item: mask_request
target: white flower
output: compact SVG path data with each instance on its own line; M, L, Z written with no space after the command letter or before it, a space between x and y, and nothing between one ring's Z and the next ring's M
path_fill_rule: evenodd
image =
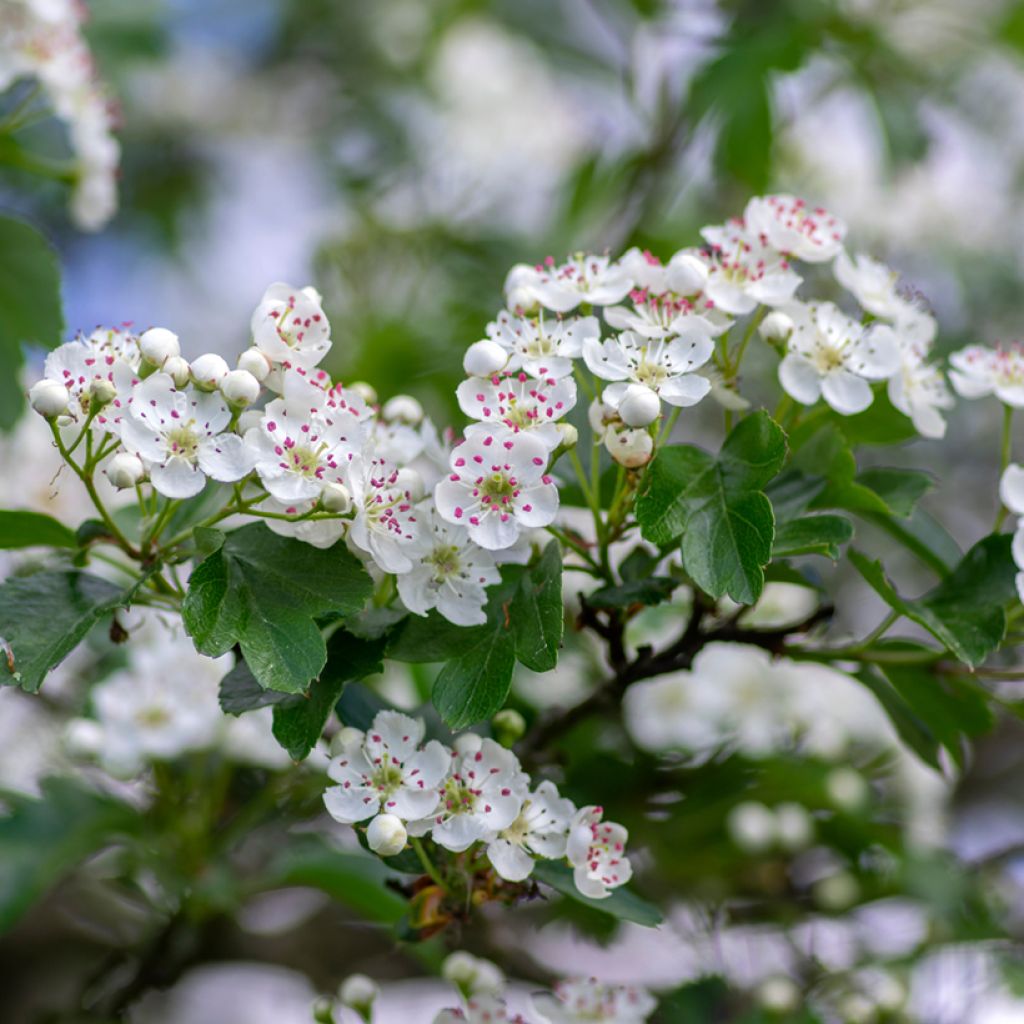
M141 460L138 456L127 452L119 452L111 458L104 471L111 485L119 490L133 487L145 477L145 467Z
M228 402L241 407L251 405L260 396L260 382L247 370L237 369L227 373L221 378L219 385L221 393Z
M73 421L81 422L93 411L93 425L97 430L106 431L114 429L123 415L124 405L132 388L138 381L138 357L137 342L133 337L114 331L96 331L87 338L80 338L62 345L47 355L44 365L44 378L61 383L67 390L67 407L65 412ZM97 387L103 388L102 400L96 400Z
M68 389L61 382L44 378L33 385L29 392L29 401L33 410L46 418L52 418L65 413L68 408L69 402Z
M275 283L268 287L251 318L251 328L254 344L273 364L284 364L308 370L320 364L331 345L329 324L321 307L319 295L311 288L299 289L284 283Z
M398 816L388 813L382 813L373 818L368 827L366 835L369 848L380 856L385 857L395 856L405 848L408 839L407 831L403 822Z
M349 538L354 545L371 556L378 566L386 572L402 574L412 570L414 545L421 530L413 497L402 484L400 471L386 460L356 456L350 465L348 477L354 512Z
M527 432L538 438L550 452L561 444L561 435L556 423L575 406L577 398L576 382L570 377L537 379L523 371L495 374L492 378L471 377L459 384L456 394L460 407L466 415L485 424L503 424L515 432Z
M499 996L506 987L506 978L500 968L489 960L476 957L466 951L455 951L445 958L441 970L442 977L458 987L465 998L481 995Z
M128 410L120 425L121 440L127 449L140 457L146 466L153 487L168 498L187 498L201 492L207 477L223 482L241 480L252 468L251 455L240 436L224 432L232 415L220 395L203 393L193 389L177 390L172 379L164 373L155 373L134 388L128 401Z
M580 356L584 338L599 338L600 330L596 317L591 316L565 319L545 317L542 312L535 317L519 317L504 311L487 327L488 338L508 353L507 370L523 369L532 376L547 378L562 378L572 373L574 360ZM477 374L484 377L492 374Z
M632 866L624 851L629 834L623 825L602 821L603 808L592 805L581 808L571 821L566 851L567 859L574 869L574 881L577 888L583 895L595 899L607 898L613 889L627 883L632 876Z
M413 561L412 569L397 576L398 592L403 602L410 611L423 616L433 607L448 620L458 625L468 626L485 623L486 619L483 608L487 600L486 587L501 581L493 554L471 541L466 527L449 523L438 514L431 501L419 505L420 530L416 538L405 551Z
M361 821L383 812L407 821L424 818L433 812L439 801L439 788L449 768L452 754L440 743L433 739L420 749L425 729L422 721L394 711L385 710L378 712L360 747L345 751L330 762L328 775L337 785L327 788L323 797L326 808L335 820L349 824Z
M547 1024L583 1024L587 1022L602 1022L606 1024L643 1024L656 1008L657 1002L646 990L630 986L606 986L593 979L576 978L559 982L552 992L532 996L533 1008Z
M1018 343L1006 348L1000 347L993 349L978 345L969 346L951 355L949 360L951 366L950 379L956 391L965 398L972 399L993 394L1006 404L1015 408L1024 408L1024 351Z
M619 263L630 277L636 289L657 295L672 293L679 297L695 296L703 289L708 277L708 265L702 253L695 249L684 249L673 255L668 264L662 264L660 260L647 250L642 251L635 247L625 252Z
M822 207L810 208L805 200L784 194L750 198L746 206L743 218L746 229L753 235L763 238L768 244L779 251L808 262L826 262L840 253L847 228L845 224Z
M499 876L508 881L522 881L532 873L535 858L559 859L565 856L569 827L576 810L571 800L561 797L552 781L543 781L524 801L520 813L510 825L500 831L487 845L487 857Z
M707 378L692 372L707 362L713 351L713 341L699 330L688 337L680 336L666 340L646 340L628 330L615 338L600 342L591 338L584 344L583 355L588 368L598 377L615 382L603 390L603 402L616 409L631 383L644 385L671 405L684 407L696 404L710 391L710 383Z
M955 401L947 386L946 379L939 367L905 355L902 366L890 379L887 386L889 399L895 408L910 417L916 430L924 437L941 438L945 435L946 424L941 411L954 407Z
M538 303L548 309L560 313L570 312L583 302L602 307L618 302L628 294L634 284L622 265L611 262L610 257L585 254L577 254L558 267L550 257L544 264L532 268L521 264L512 268L506 281L506 293L511 308L526 307L532 303Z
M718 720L722 710L723 699L718 688L698 685L689 672L678 672L635 683L626 690L623 700L624 721L629 734L640 747L654 753L673 750L700 751L711 748L721 741L722 735Z
M786 310L795 323L788 344L788 352L779 365L779 379L786 392L801 404L812 405L821 397L841 415L850 415L870 407L873 395L869 381L886 379L900 368L900 346L892 328L881 324L866 328L840 311L833 303L794 304Z
M468 376L489 377L501 371L507 365L509 354L497 341L487 338L476 342L469 346L463 358L463 368Z
M905 304L905 300L899 294L896 287L899 275L887 265L860 252L853 258L843 249L836 257L833 268L837 281L852 294L867 312L887 320L895 318Z
M139 338L139 346L142 356L151 364L159 368L163 367L167 359L180 356L180 344L177 334L165 328L155 327L147 330Z
M192 379L196 385L205 390L211 391L217 388L230 371L225 359L217 353L210 352L201 355L191 362L190 371Z
M743 851L754 854L763 852L772 847L777 839L777 825L775 815L767 806L757 801L743 801L731 809L726 820L727 829L735 844Z
M362 449L367 429L350 409L340 407L331 394L297 373L285 374L282 386L283 396L267 404L259 426L249 429L245 435L245 445L252 453L255 469L267 491L279 501L289 504L318 499L326 483L347 481L348 466L356 451Z
M430 820L420 823L420 827L429 828L435 843L454 852L462 852L478 841L484 840L511 825L518 816L528 792L529 780L513 753L492 740L484 738L477 751L468 751L456 759L440 791L440 804Z
M433 1024L527 1024L520 1015L511 1016L503 1001L491 995L480 995L468 1000L464 1009L447 1009L440 1011L434 1019Z
M558 493L553 481L546 473L548 452L544 444L529 433L516 433L503 426L492 431L485 429L468 432L465 440L452 451L450 459L451 473L436 485L435 502L440 515L449 522L466 526L471 539L487 550L498 550L512 546L523 528L538 528L551 524L558 510Z
M778 251L756 236L749 234L736 221L724 226L703 228L702 234L711 246L711 261L705 295L716 307L731 315L743 315L751 312L760 304L776 306L789 302L802 280Z

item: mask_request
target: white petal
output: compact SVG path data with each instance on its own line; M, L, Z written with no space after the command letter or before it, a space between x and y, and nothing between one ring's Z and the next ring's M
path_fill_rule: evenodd
M1024 467L1015 463L1010 463L1004 472L1000 481L999 490L1000 497L1004 506L1017 515L1024 515Z
M514 516L508 515L503 519L501 513L488 513L480 516L475 524L471 522L468 525L470 535L474 542L487 550L496 551L509 547L514 544L519 535L519 526Z
M863 411L871 405L873 398L871 388L867 381L853 373L842 368L837 368L826 375L821 384L822 395L831 407L842 415L852 415Z
M207 479L198 467L182 458L174 457L162 465L153 465L150 470L150 479L155 489L166 497L179 499L191 497L199 493L205 485Z
M583 359L589 369L597 376L603 379L613 381L626 379L629 375L629 364L622 347L616 340L608 339L602 343L594 338L586 338L583 343Z
M821 376L812 362L804 356L796 352L790 352L784 357L779 366L778 373L780 382L784 390L794 399L804 405L813 405L821 395Z
M508 881L518 882L524 880L531 874L534 863L533 858L519 845L513 843L506 839L498 838L487 845L487 857L499 876Z
M711 391L711 383L709 379L698 374L686 374L669 380L659 388L660 397L669 404L679 407L688 407L696 404Z
M537 528L549 525L555 518L559 505L558 489L553 484L540 484L533 487L524 488L521 492L516 504L516 517L523 526L530 528Z
M445 848L453 852L462 852L486 835L487 831L481 819L470 813L455 814L441 823L434 826L431 834L434 841Z
M198 454L199 465L205 474L215 480L222 482L234 482L247 475L253 468L254 455L242 438L234 434L223 433L207 439L201 443Z
M324 791L323 800L328 813L339 822L349 824L361 821L375 815L379 809L379 799L367 788L351 788L346 790L340 786L332 786Z

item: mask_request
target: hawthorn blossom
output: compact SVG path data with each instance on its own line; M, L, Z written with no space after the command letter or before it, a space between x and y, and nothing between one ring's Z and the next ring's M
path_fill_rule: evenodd
M626 331L614 339L609 339L601 343L591 340L584 344L583 355L587 366L597 377L615 382L604 389L602 399L609 407L617 408L630 383L644 385L671 405L685 407L697 404L709 391L711 385L707 378L692 372L706 363L713 352L713 341L701 331L695 331L689 337L679 336L666 341L658 340L649 341L630 331Z
M468 416L484 424L503 424L514 432L526 432L536 437L552 452L563 440L557 423L576 405L577 389L575 381L570 377L537 379L520 370L495 375L489 379L471 377L459 384L456 394L461 410Z
M1024 517L1024 468L1020 464L1010 463L1000 479L999 491L1002 504L1015 515ZM1019 571L1016 575L1015 580L1019 597L1024 603L1024 518L1018 521L1012 544L1012 556Z
M120 421L120 436L125 448L143 460L153 487L168 498L186 498L200 493L208 477L221 482L234 482L246 476L252 469L252 455L241 437L225 430L231 419L231 412L219 394L202 392L192 388L178 390L167 373L157 372L136 385L127 401L127 411Z
M632 876L632 866L624 851L629 834L623 825L603 821L603 808L591 805L579 809L570 823L566 852L567 859L574 870L574 881L577 888L583 895L593 899L603 899L611 894L611 890L627 883Z
M510 354L505 370L521 369L535 377L560 379L571 374L573 370L573 360L580 356L584 338L600 337L600 329L596 317L590 316L565 319L545 317L541 311L536 317L522 317L503 311L487 327L487 336Z
M678 335L690 337L702 332L709 337L716 337L731 326L732 320L718 309L703 296L690 299L669 292L659 293L635 288L630 294L632 305L608 307L604 312L605 321L615 329L631 331L646 339L663 339Z
M887 386L889 399L895 408L910 417L915 428L922 436L936 439L944 437L947 425L941 411L954 407L955 401L948 388L945 376L938 366L905 356L902 366L890 379Z
M533 1008L547 1024L583 1024L587 1022L603 1022L607 1024L643 1024L656 1008L657 1002L645 989L629 986L606 986L595 979L575 978L561 981L556 984L552 993L535 994L531 998Z
M439 791L439 805L431 817L413 825L420 835L429 829L435 843L453 852L462 852L473 844L507 828L516 820L528 795L529 777L522 771L515 755L491 739L483 739L478 749L469 749L455 760Z
M887 265L863 253L851 257L845 250L841 250L834 260L833 269L837 281L852 294L863 308L874 316L886 319L894 319L900 312L906 301L900 296L896 287L899 275Z
M642 251L635 247L625 252L619 263L632 279L635 289L654 294L672 293L681 297L692 297L700 293L707 281L708 267L704 254L698 249L686 249L676 252L666 265L647 250Z
M510 1016L504 1001L492 995L478 995L468 1000L464 1008L453 1008L441 1010L435 1017L432 1024L528 1024L521 1015Z
M491 430L484 427L467 432L466 439L453 450L450 457L450 474L436 485L434 498L438 512L448 522L467 527L470 538L486 550L498 550L512 546L523 528L540 528L552 523L558 508L558 492L553 480L547 473L548 451L542 441L526 432L516 433L503 425Z
M564 264L556 266L552 257L534 267L522 264L513 267L506 280L505 289L509 307L526 309L538 304L554 312L561 313L570 312L582 303L600 306L612 305L622 300L632 288L633 282L621 264L612 262L609 257L580 253L570 257Z
M788 343L788 352L779 365L779 379L786 392L797 401L806 405L814 404L821 396L836 411L843 415L857 414L870 406L873 396L869 381L886 379L899 369L901 360L899 343L891 327L880 324L866 328L840 311L833 303L794 304L786 309L795 324Z
M367 428L350 406L341 407L328 391L297 372L284 375L281 397L267 404L258 425L245 431L245 443L252 455L255 469L264 487L275 499L288 505L317 500L327 483L347 480L349 464L366 440Z
M780 252L807 262L828 262L840 253L847 229L846 224L821 207L810 208L805 200L784 194L750 198L745 208L742 220L746 229L752 236L761 238L770 246Z
M251 318L250 327L254 344L272 364L283 364L308 370L320 364L331 345L329 324L322 308L319 294L310 287L300 289L281 282L269 285Z
M791 267L787 259L760 238L745 231L740 224L734 221L724 226L705 227L701 233L711 246L708 280L704 290L705 297L724 313L739 315L750 313L760 304L778 306L791 301L802 279Z
M949 376L954 388L962 397L973 399L993 394L1001 401L1014 408L1024 407L1024 348L1016 343L1008 347L992 349L978 345L969 346L951 355L949 359L951 368Z
M500 831L487 845L487 857L498 874L507 881L522 881L532 873L535 858L558 859L565 857L569 826L577 810L571 800L560 797L556 787L551 781L543 781L524 801L520 813L510 825Z
M416 538L406 550L413 562L411 570L397 576L397 588L402 601L409 610L423 616L433 607L450 622L464 626L483 624L486 620L484 609L487 599L486 587L500 582L501 577L492 553L471 541L466 527L449 523L438 514L432 502L428 500L419 505L418 515L421 527Z
M413 570L413 546L420 532L417 510L411 493L403 484L399 469L382 459L356 455L351 463L347 477L355 517L348 532L350 541L373 559L384 572L402 574Z
M339 822L350 824L365 820L383 812L407 821L421 819L432 813L440 800L439 789L448 771L451 759L451 752L435 739L421 747L425 729L422 721L391 710L378 712L360 744L350 746L330 762L327 775L337 784L324 790L323 801L330 815Z

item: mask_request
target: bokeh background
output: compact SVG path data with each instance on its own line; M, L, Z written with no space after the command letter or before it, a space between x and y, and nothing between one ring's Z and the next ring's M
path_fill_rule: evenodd
M1024 6L1002 0L264 0L91 0L88 40L123 109L121 213L103 233L89 237L71 229L60 192L9 172L0 181L0 205L23 212L46 231L61 252L68 331L124 322L170 327L181 336L186 356L213 349L235 353L247 344L249 315L269 281L315 282L334 329L329 369L346 380L371 380L383 397L406 391L419 397L438 422L459 422L452 395L463 353L501 306L501 284L508 266L584 248L617 251L634 243L664 256L696 240L699 227L738 212L752 192L792 191L827 206L849 222L851 244L895 265L939 317L942 353L972 342L1012 342L1021 332L1024 249ZM311 993L357 968L412 974L414 958L396 958L338 911L293 891L206 938L200 973L137 1019L147 1022L306 1022ZM1021 924L1022 730L1010 719L978 748L956 786L921 782L932 838L959 853L969 878L995 859L1008 936ZM965 544L994 513L999 411L994 403L962 404L951 416L948 441L885 450L879 462L930 467L943 483L928 502ZM84 927L59 893L0 944L5 986L16 992L74 977L94 946L121 940ZM575 948L566 934L548 932L541 953L580 969L644 963L663 982L692 969L693 946L627 932L617 953ZM990 964L965 958L934 968L949 986L924 1019L937 1022L1024 1020L1024 1010L1008 996L992 1011ZM0 727L24 742L0 741L0 776L29 791L46 768L47 727L5 692ZM851 631L875 621L875 605L853 606L840 626ZM758 948L734 953L743 965L771 956ZM695 438L710 427L696 415L683 430ZM893 573L914 587L913 568L896 564ZM7 500L18 486L9 470L0 484ZM989 993L988 1018L971 1002ZM243 960L286 965L256 971Z

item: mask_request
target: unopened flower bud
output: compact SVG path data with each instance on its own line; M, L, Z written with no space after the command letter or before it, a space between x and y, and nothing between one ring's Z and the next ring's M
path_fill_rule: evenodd
M69 402L69 395L66 387L58 381L44 378L33 385L29 392L30 404L34 411L47 418L52 418L60 415L67 410Z
M344 726L332 737L329 749L332 757L352 753L362 746L366 735L359 729L349 726Z
M521 713L514 709L506 708L496 713L491 720L491 724L495 739L504 747L511 748L524 734L526 730L526 722Z
M237 369L226 373L220 382L220 391L224 398L233 405L240 406L251 405L258 397L260 393L260 382L247 370Z
M867 783L861 774L852 768L845 767L835 769L829 773L826 779L826 790L829 798L836 807L846 811L855 811L861 808L867 801L870 791Z
M350 492L343 484L336 482L327 482L321 492L321 503L327 511L343 514L349 511L353 505Z
M191 374L193 380L198 387L204 390L214 390L229 371L228 363L217 353L205 353L191 363Z
M383 857L387 857L397 855L405 848L408 838L405 826L400 818L393 814L383 813L376 816L370 823L367 829L367 841L371 850Z
M788 1014L800 1007L801 995L799 988L790 978L779 975L765 979L756 989L756 998L761 1007L768 1012L776 1014Z
M139 348L144 359L154 366L162 368L168 359L180 356L180 346L178 336L173 332L165 328L155 327L144 332L139 338Z
M191 378L191 368L187 360L180 356L174 356L167 359L162 366L162 371L167 374L173 379L174 383L177 388L184 388L189 382Z
M259 382L264 381L271 369L271 363L259 348L251 347L241 353L237 362L237 369L247 371Z
M410 395L399 395L387 400L382 409L382 417L388 421L397 421L412 425L418 424L423 418L424 413L421 403Z
M560 447L567 450L573 448L577 445L579 436L577 428L569 423L562 421L557 424L558 431L561 436Z
M347 389L358 395L368 405L375 405L378 400L378 395L374 387L370 384L364 381L359 381L346 385Z
M419 502L425 496L425 488L423 480L419 472L410 467L402 467L396 473L395 486L407 494L412 502Z
M744 851L750 853L758 853L768 849L774 844L776 837L776 820L771 810L763 804L755 801L746 801L735 806L728 815L727 828L735 844Z
M501 995L506 985L506 980L502 971L492 962L463 951L455 951L444 960L441 970L442 977L457 987L465 1000L482 995Z
M840 911L846 909L856 902L860 894L860 888L855 877L847 872L843 871L821 879L813 887L813 895L819 906L828 911Z
M759 325L759 332L762 338L769 343L778 342L787 342L794 328L793 320L786 314L777 310L766 315Z
M345 1006L355 1011L366 1021L371 1020L371 1007L380 994L379 985L367 976L362 974L355 974L348 977L339 988L339 1001Z
M806 808L797 803L787 802L775 806L775 826L779 843L786 850L795 851L805 848L811 843L814 835L814 828L812 819Z
M111 485L118 489L125 489L133 487L145 477L145 469L144 465L137 455L125 451L114 455L105 469L105 473Z
M641 428L624 430L620 432L608 431L605 437L605 445L614 461L628 468L638 468L647 464L653 455L654 441L646 430Z
M113 401L117 394L116 387L112 381L104 378L97 378L90 383L89 388L90 403L99 406L104 406Z
M476 733L467 732L457 736L453 742L453 747L456 753L460 756L464 756L477 753L482 748L482 738Z
M630 384L626 389L618 406L619 416L626 425L632 427L644 427L655 421L660 416L661 406L659 397L653 390L642 384Z
M667 265L667 283L670 290L680 295L686 296L693 295L703 290L708 280L709 269L707 264L698 256L691 252L682 251L675 254Z
M502 370L508 361L508 352L494 340L485 339L476 342L469 346L464 356L463 367L468 376L488 377Z

